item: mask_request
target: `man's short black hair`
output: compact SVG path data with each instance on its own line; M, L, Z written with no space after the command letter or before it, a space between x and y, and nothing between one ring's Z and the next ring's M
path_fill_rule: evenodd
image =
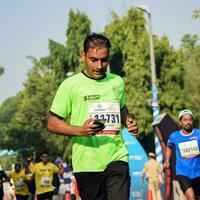
M19 163L15 163L14 167L20 167L21 169L21 164Z
M41 155L45 155L43 154L49 155L47 151L45 150L41 152Z
M104 34L100 33L90 33L92 34L88 35L84 41L83 48L85 54L89 49L100 48L107 48L109 52L110 47L111 49L111 44L109 40Z

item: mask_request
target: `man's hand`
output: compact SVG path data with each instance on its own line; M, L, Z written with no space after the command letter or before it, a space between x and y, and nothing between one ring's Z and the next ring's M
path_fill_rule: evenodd
M48 119L48 130L54 133L63 135L76 136L91 136L98 133L98 134L101 133L101 132L104 127L104 126L97 124L94 123L95 119L93 119L91 118L85 121L82 126L77 126L69 124L55 116L49 114Z
M165 161L163 164L163 168L166 169L170 167L170 162L169 161Z
M82 126L77 129L79 129L78 133L79 131L80 135L85 136L91 136L101 132L102 130L102 126L99 125L94 123L94 119L90 118L91 119L86 120Z
M139 128L137 123L132 117L128 115L126 118L126 125L128 129L128 131L132 134L130 135L137 136L138 134L138 128Z

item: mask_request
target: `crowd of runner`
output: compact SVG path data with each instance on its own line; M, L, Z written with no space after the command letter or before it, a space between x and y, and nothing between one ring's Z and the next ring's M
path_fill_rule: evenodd
M78 192L75 179L70 166L65 160L60 157L56 158L55 162L49 162L48 152L43 151L40 156L41 161L36 163L35 164L33 157L30 157L26 160L25 165L23 165L17 162L13 165L12 170L8 172L0 168L0 200L53 200L51 199L57 200L61 200L66 199L67 194L70 198L68 199L78 200L79 198Z

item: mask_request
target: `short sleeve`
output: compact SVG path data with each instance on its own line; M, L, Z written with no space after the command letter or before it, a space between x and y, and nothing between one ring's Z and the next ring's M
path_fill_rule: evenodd
M125 84L122 78L121 80L121 84L120 97L120 109L124 107L126 105L125 94Z
M53 163L53 171L54 173L58 173L59 172L59 168L55 165Z
M70 90L69 86L68 86L66 81L64 81L59 87L54 98L52 105L50 109L50 112L52 112L59 116L63 118L65 118L70 114L71 110L71 105L70 94Z
M167 142L167 146L170 148L173 148L174 146L174 141L173 137L174 139L173 134L171 134Z

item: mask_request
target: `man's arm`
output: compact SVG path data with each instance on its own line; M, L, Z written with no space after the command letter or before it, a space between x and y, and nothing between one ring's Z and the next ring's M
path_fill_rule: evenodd
M51 132L58 134L72 136L90 136L95 134L98 130L98 125L94 124L93 123L94 119L90 119L86 120L82 126L73 126L60 119L57 117L50 114L49 113L48 120L47 129Z
M126 106L122 108L120 112L121 112L121 121L123 125L127 127L129 132L133 135L136 136L138 133L138 127L137 123L129 114L129 112Z
M146 175L146 164L145 164L142 171L142 177L141 175L142 181L143 183L144 181L144 179Z
M54 174L63 174L64 172L64 168L62 164L58 166L57 166L54 164L53 163L54 168L53 166Z
M172 152L172 149L168 146L166 146L165 157L165 161L163 165L164 168L169 168L170 166L170 160Z
M144 181L145 173L146 172L142 171L142 177L141 175L142 181L143 183Z

